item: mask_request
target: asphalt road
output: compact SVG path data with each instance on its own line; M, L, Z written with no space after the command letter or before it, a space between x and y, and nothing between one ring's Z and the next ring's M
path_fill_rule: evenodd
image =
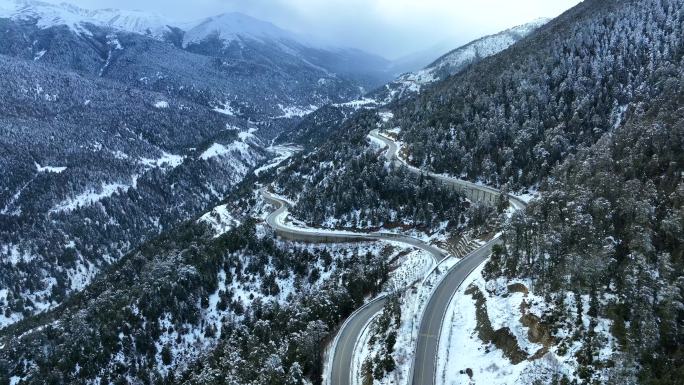
M416 353L414 360L412 385L434 385L436 381L436 364L440 333L445 315L450 303L456 292L464 281L474 269L481 265L489 256L494 245L501 243L501 239L497 237L467 256L453 267L443 279L432 294L423 314L419 328L419 333L416 343Z
M439 337L444 318L450 302L458 289L471 272L486 260L490 254L493 246L502 242L498 236L468 255L450 270L431 295L420 323L413 368L413 385L434 385L436 380L436 366ZM374 240L381 240L405 243L428 251L438 263L449 255L441 250L414 238L388 233L336 233L327 231L305 230L283 225L278 219L288 210L288 203L262 189L264 198L279 208L268 216L267 223L280 236L286 239L310 242L340 242ZM381 297L367 304L351 315L343 325L338 335L333 354L330 381L330 385L351 385L351 371L355 345L368 322L384 307L385 298ZM408 164L398 156L398 146L394 141L374 130L369 135L387 145L385 156L388 161L404 166L413 173L426 175L463 191L472 200L494 205L500 194L498 190L485 186L434 173L426 172ZM527 203L509 195L509 201L512 207L517 210L525 208Z
M370 132L370 136L384 143L388 149L385 153L385 158L394 164L404 166L411 172L417 175L422 174L440 181L445 184L464 191L468 197L473 201L480 201L489 204L495 204L500 194L499 190L486 186L451 177L422 170L405 162L398 154L399 149L396 143L389 138L383 135L376 129ZM516 210L522 209L526 207L526 203L520 199L512 196L508 196L509 202Z
M412 385L432 385L436 383L437 356L439 345L439 337L445 315L451 301L456 292L470 273L487 259L491 253L493 246L502 242L500 238L496 237L481 247L471 253L453 267L439 284L433 292L424 311L419 328L419 333L416 343L416 352L412 369ZM399 157L397 144L389 138L381 134L376 129L369 134L374 138L384 143L388 149L385 154L386 159L404 167L416 174L423 174L466 192L470 199L484 202L490 204L494 204L500 196L500 191L490 187L434 173L426 172L408 164ZM524 209L527 205L524 201L516 197L508 196L509 203L516 210Z
M346 232L336 233L328 231L316 231L312 229L303 229L284 225L280 219L288 211L289 203L262 189L261 194L269 202L278 208L267 217L267 223L280 237L290 240L309 242L338 242L382 240L407 244L427 251L434 259L436 264L448 256L445 252L418 239L393 233L363 233L351 234ZM369 321L382 310L385 304L385 297L380 297L368 303L359 309L346 320L338 334L333 355L330 379L334 385L351 385L351 370L355 345L363 330Z

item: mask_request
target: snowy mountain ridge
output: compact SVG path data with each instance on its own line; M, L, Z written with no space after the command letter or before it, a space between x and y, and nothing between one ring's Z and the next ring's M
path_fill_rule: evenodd
M160 39L173 27L177 27L184 31L183 46L195 43L199 43L208 38L215 36L226 42L241 39L249 39L261 42L272 41L290 41L308 45L303 38L269 23L238 12L226 13L190 22L178 22L154 13L137 10L123 10L110 8L89 10L67 3L54 4L35 0L0 0L0 18L10 18L14 20L35 20L38 26L43 29L61 25L67 26L76 33L89 34L85 26L89 24L149 36Z
M529 23L514 27L496 34L483 37L464 46L456 49L450 52L438 59L421 72L427 71L432 73L446 68L448 73L479 57L482 58L493 55L507 48L519 40L537 29L547 23L551 19L541 18Z
M181 25L182 29L186 31L183 41L183 47L193 43L199 43L212 36L215 36L222 40L227 42L242 38L247 38L261 42L266 41L281 41L285 40L296 41L301 41L301 38L290 32L282 29L269 22L262 21L241 13L233 12L205 18L197 22L188 23Z
M403 74L379 91L381 100L384 96L384 102L388 103L402 97L407 94L420 92L423 87L460 72L470 65L478 61L501 52L547 23L549 19L541 18L531 22L511 28L496 34L483 37L456 49L444 55L420 71Z
M60 25L66 25L75 32L89 34L83 26L90 24L151 36L158 38L163 37L164 33L168 31L172 21L158 14L136 10L132 11L113 9L107 9L89 10L66 3L54 4L33 0L0 0L0 17L9 18L16 20L35 20L40 28L47 28Z

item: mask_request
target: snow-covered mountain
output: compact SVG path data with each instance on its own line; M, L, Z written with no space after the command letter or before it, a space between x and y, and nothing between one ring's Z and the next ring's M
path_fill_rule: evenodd
M9 18L16 20L35 20L40 28L46 28L61 25L65 25L77 33L90 33L86 27L89 24L104 27L109 27L117 30L136 33L161 38L169 31L169 25L173 24L171 20L157 14L135 10L131 11L115 9L103 9L91 10L82 8L66 3L55 4L32 0L0 0L0 17Z
M319 82L336 83L340 77L355 82L364 89L372 89L394 78L390 68L390 62L383 58L359 50L342 47L323 47L313 43L308 39L290 32L270 23L239 13L227 13L190 22L175 21L150 12L113 9L85 9L66 3L55 4L32 0L0 0L0 17L24 24L32 24L40 30L46 30L54 27L67 26L70 31L83 38L91 37L106 29L106 33L113 31L139 34L206 56L218 57L231 62L255 61L252 70L275 64L308 68L307 82ZM291 74L292 71L279 71L280 74ZM37 56L43 49L33 53ZM23 30L18 35L27 35ZM71 51L80 51L72 46Z
M226 14L189 24L172 22L161 16L139 11L89 10L67 4L53 4L31 0L0 0L0 149L0 263L0 327L56 306L88 285L95 276L145 240L197 215L223 198L272 155L266 148L271 139L322 105L353 101L376 75L371 70L386 67L382 59L354 50L313 47L294 35L271 24L238 14Z
M456 49L444 55L420 71L404 74L374 93L374 98L388 102L402 97L407 94L420 92L421 88L455 74L478 61L501 52L548 22L550 19L537 19L535 21L508 29L499 33L481 38Z
M444 75L450 75L458 72L465 66L479 59L486 58L504 50L540 27L547 23L550 19L539 19L532 22L522 25L514 27L494 35L487 36L474 41L462 47L456 49L439 58L419 73L426 77L425 73L429 73L435 78L439 78Z
M199 43L211 37L216 37L225 42L229 42L238 39L251 39L263 42L268 41L302 41L296 35L288 31L282 29L270 23L256 19L244 14L235 12L233 13L227 13L203 19L197 22L187 23L180 26L185 30L183 41L183 47L193 43Z
M304 37L283 29L271 23L263 21L241 13L234 12L219 15L192 22L178 25L183 34L179 46L190 51L233 60L243 60L248 56L266 57L276 55L281 57L280 61L288 61L300 66L307 66L317 70L322 70L335 77L335 75L353 80L366 89L371 89L394 78L388 60L353 48L321 46Z

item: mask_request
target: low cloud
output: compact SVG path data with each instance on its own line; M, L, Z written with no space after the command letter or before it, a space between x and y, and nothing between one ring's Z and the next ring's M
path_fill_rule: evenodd
M455 47L487 34L492 33L542 17L554 17L576 4L579 0L378 0L161 0L71 0L76 4L89 8L113 7L127 9L139 9L156 12L180 21L186 21L225 12L239 11L267 21L325 44L358 48L390 58L394 58L447 42Z

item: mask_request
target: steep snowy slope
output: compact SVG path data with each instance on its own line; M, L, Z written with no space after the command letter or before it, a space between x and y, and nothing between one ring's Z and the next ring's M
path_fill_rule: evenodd
M454 50L441 57L420 71L404 74L394 81L373 93L373 97L386 103L420 91L425 86L437 82L457 73L469 66L485 58L501 52L548 22L548 19L540 19L529 23L509 29L494 35L486 36Z
M183 46L199 43L210 37L216 37L221 40L226 44L234 40L247 39L257 40L262 42L269 41L296 41L300 39L292 33L282 29L270 23L262 21L241 13L227 13L203 19L197 22L181 25L182 28L186 30L183 40Z
M65 4L56 5L34 1L0 0L0 261L0 327L58 305L89 284L94 276L144 241L193 216L224 197L254 168L271 156L264 146L274 136L323 104L349 101L360 96L360 84L316 63L310 48L292 41L286 46L272 40L275 31L289 37L272 25L242 16L218 17L227 34L209 32L208 38L184 48L177 38L183 34L176 28L170 29L165 19L139 11L87 10ZM240 41L213 43L240 31ZM260 38L241 38L259 33ZM206 31L217 31L205 23Z
M117 30L130 32L162 38L169 29L171 22L162 16L153 13L138 11L129 11L114 9L87 10L67 3L57 4L31 0L0 0L0 16L24 21L35 20L40 28L46 28L61 25L66 25L75 32L89 33L85 26L89 24L113 28Z
M173 21L154 13L113 9L85 9L66 3L55 4L32 0L0 0L0 18L7 18L21 24L33 23L41 30L64 26L83 38L97 38L102 28L121 33L126 32L147 36L162 41L172 43L180 48L188 48L193 52L235 61L254 59L255 53L263 57L268 66L282 62L283 58L295 65L308 67L310 72L319 72L310 76L308 84L315 84L319 81L335 83L336 75L356 83L355 90L359 86L370 89L384 83L392 78L388 60L358 50L341 47L323 47L312 43L306 38L282 29L270 23L239 13L227 13L191 22ZM282 68L281 73L288 73L287 68ZM251 63L257 67L261 63Z

